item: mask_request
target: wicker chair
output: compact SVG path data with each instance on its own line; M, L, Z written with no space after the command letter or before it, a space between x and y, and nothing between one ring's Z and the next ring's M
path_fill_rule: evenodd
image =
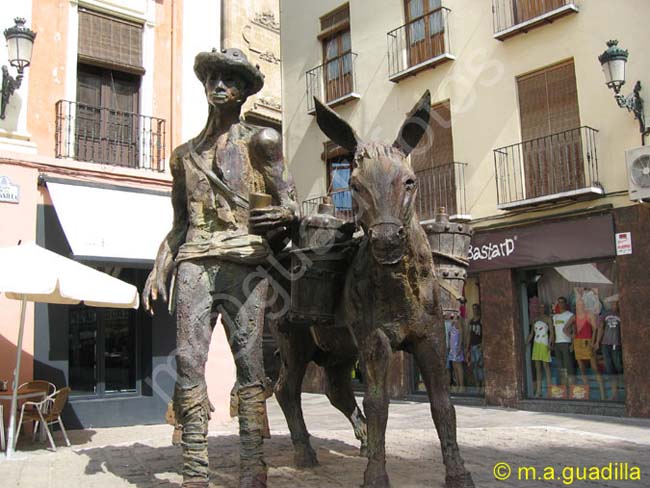
M18 389L18 393L20 394L21 390L25 389L36 390L42 390L45 397L52 395L56 390L56 386L49 381L41 380L33 380L28 382L21 384Z
M71 390L69 387L65 387L48 396L46 399L40 402L25 402L22 407L17 431L14 446L18 439L23 423L32 422L42 422L43 427L47 435L51 447L55 452L56 448L49 426L58 422L62 432L67 446L71 445L61 418L61 414L66 403Z
M31 380L33 381L26 382L20 385L18 389L18 394L22 393L25 390L33 390L42 391L44 399L56 392L56 387L53 383L43 380ZM33 425L33 439L34 441L37 432L38 422ZM25 408L35 413L33 405L29 405ZM19 416L23 405L19 405L17 409L17 414ZM41 412L44 414L47 412L43 411Z

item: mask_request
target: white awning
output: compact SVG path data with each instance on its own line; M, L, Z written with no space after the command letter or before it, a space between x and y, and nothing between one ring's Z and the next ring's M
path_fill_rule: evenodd
M68 183L46 179L48 190L60 222L72 251L76 257L112 260L150 261L155 259L159 245L172 226L173 213L169 194L136 189L95 187L76 183Z
M575 283L594 284L603 284L610 285L613 283L606 277L592 264L583 264L579 265L565 266L559 267L555 267L555 270L563 276L567 281Z

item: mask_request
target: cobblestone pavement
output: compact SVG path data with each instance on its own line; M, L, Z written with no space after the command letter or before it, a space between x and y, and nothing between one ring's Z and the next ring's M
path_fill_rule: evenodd
M650 421L646 420L560 414L548 414L491 408L458 406L458 438L462 453L478 487L550 486L621 487L650 487ZM75 431L70 433L72 448L60 448L53 453L27 441L20 446L23 459L0 462L0 487L54 488L59 487L179 487L180 449L170 445L171 427L162 425ZM358 444L344 418L331 407L324 396L304 394L306 418L321 465L313 470L298 470L293 467L291 442L285 422L275 400L268 401L273 438L265 443L266 460L269 465L269 487L356 487L361 484L365 462L358 454ZM445 481L439 446L426 403L395 402L391 404L387 438L388 468L393 487L441 487ZM210 434L209 444L213 487L236 487L238 470L238 440L235 421ZM583 474L582 469L565 471L564 481L516 481L519 466L535 466L540 477L547 465L554 468L557 479L565 467L605 466L610 463L626 463L641 468L641 481L600 480L567 482ZM514 470L509 481L496 481L492 470L497 462L508 462ZM55 439L61 444L60 432L56 432Z

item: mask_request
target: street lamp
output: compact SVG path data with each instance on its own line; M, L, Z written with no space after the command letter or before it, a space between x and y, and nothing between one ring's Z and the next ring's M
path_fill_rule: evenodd
M650 129L645 128L644 102L640 95L641 85L640 81L636 82L633 92L626 96L620 94L620 90L626 81L626 65L628 58L628 50L618 47L618 40L611 40L606 43L608 47L598 58L602 67L605 77L606 84L609 88L614 90L617 103L620 108L625 108L634 114L635 118L639 121L640 131L642 135L642 144L645 145L645 136L650 133Z
M8 57L10 65L16 68L18 73L15 79L10 75L7 66L2 65L2 93L0 111L0 119L5 119L5 111L10 98L14 91L20 87L22 81L24 68L28 67L31 61L33 44L37 34L25 26L25 19L18 17L14 19L15 25L5 30L4 35L7 41Z

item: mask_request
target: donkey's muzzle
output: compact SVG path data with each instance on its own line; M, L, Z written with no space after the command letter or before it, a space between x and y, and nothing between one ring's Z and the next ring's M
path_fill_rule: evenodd
M372 254L377 261L382 264L395 264L403 258L405 249L406 239L406 232L404 226L400 224L390 223L375 224L370 228L368 233L370 241L370 246Z

